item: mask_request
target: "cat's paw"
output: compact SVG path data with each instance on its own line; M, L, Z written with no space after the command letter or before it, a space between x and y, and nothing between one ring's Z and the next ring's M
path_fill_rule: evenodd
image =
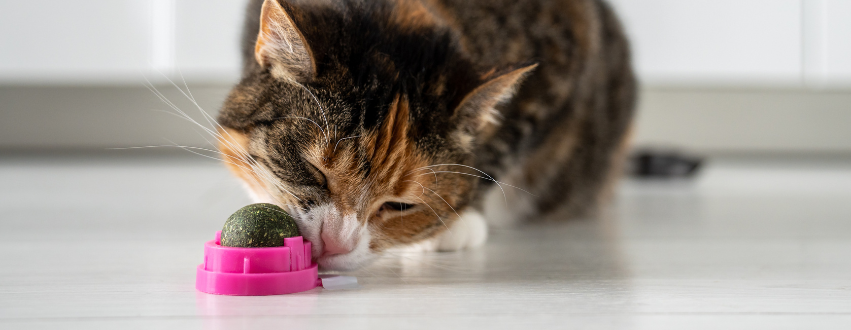
M484 244L487 238L488 229L485 219L479 212L470 210L461 214L461 217L450 226L449 230L439 236L436 241L436 249L440 251L456 251L480 246Z

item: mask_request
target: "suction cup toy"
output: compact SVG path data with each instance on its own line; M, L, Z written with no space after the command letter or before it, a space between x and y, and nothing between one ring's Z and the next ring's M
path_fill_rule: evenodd
M283 238L283 246L275 247L229 247L221 245L221 231L218 231L214 240L206 242L204 249L204 263L197 267L196 278L196 290L212 294L250 296L287 294L310 290L323 284L318 276L318 265L311 262L311 243L303 240L302 236Z

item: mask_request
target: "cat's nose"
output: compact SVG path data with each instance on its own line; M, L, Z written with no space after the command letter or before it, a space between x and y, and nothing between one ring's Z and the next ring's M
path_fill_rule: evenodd
M330 255L343 254L351 252L352 248L352 244L346 244L342 239L323 230L321 237L324 245L323 250L323 255Z

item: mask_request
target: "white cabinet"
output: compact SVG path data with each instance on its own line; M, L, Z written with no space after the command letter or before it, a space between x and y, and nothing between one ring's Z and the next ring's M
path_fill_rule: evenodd
M180 71L188 81L203 82L231 82L239 76L240 59L238 46L247 0L61 0L15 1L0 1L0 84L112 84L116 83L139 84L147 79L162 83L164 75L176 80Z
M46 0L34 1L0 0L0 84L41 83L140 84L146 77L157 83L164 80L160 73L173 79L179 79L178 71L190 82L215 83L230 83L238 79L241 62L239 47L247 0ZM632 42L636 68L643 83L650 86L727 87L755 86L760 87L851 87L851 0L609 0L622 18Z
M851 86L851 0L805 0L804 14L804 32L806 48L805 57L806 82L809 87L824 88Z
M238 78L241 66L240 41L247 0L176 0L175 45L175 65L184 75L192 80L210 82L230 82Z
M800 83L802 71L801 4L800 0L617 0L612 2L621 17L632 40L636 67L643 82L652 85L796 85Z
M125 80L129 77L140 77L149 60L149 5L147 1L124 0L41 0L37 1L0 1L0 83L15 83L95 82L109 80Z

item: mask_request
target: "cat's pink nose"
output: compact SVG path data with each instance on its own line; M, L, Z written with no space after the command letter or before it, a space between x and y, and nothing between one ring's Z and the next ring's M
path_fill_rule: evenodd
M338 238L328 234L324 230L321 236L324 246L323 251L323 255L328 255L343 254L351 252L352 248L347 244L345 244Z

